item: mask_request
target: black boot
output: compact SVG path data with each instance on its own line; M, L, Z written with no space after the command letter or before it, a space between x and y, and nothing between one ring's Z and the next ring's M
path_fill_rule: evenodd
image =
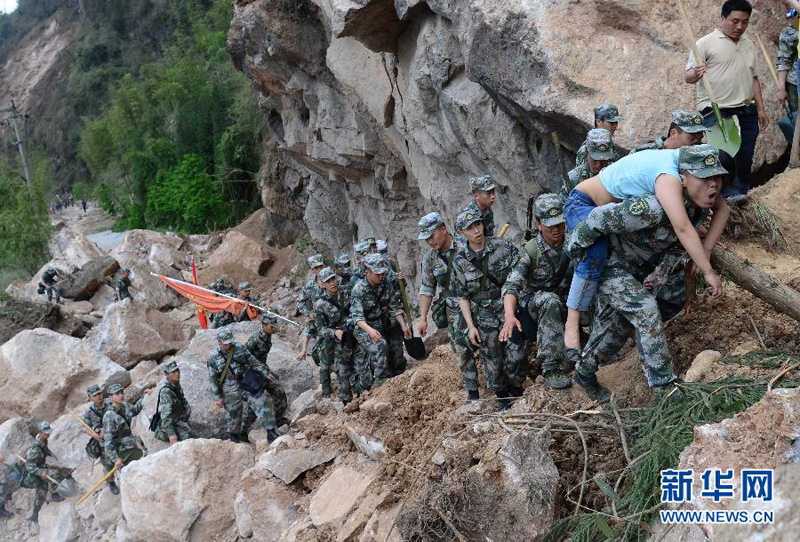
M30 519L31 522L37 524L38 524L38 520L39 510L35 509L32 513Z
M108 486L110 491L113 495L117 495L121 492L120 491L118 487L114 481L113 480L108 482Z
M508 398L508 391L496 391L496 395L498 399L498 411L500 412L508 410L510 407L510 402Z
M59 494L54 492L54 493L51 494L51 501L56 503L64 501L64 497Z
M240 443L241 441L238 433L229 433L229 437L228 440L235 443Z
M468 390L468 397L466 401L471 402L479 400L480 396L479 395L479 390L475 389L477 390Z
M514 400L523 396L524 391L522 387L516 386L511 386L508 392L508 397Z
M5 509L5 505L1 506L0 507L0 518L9 518L13 516L13 513Z
M268 443L272 443L273 441L279 437L279 436L275 430L276 429L271 429L267 430L267 441Z
M239 436L241 442L243 443L247 443L249 444L250 442L248 434L246 432L242 432Z

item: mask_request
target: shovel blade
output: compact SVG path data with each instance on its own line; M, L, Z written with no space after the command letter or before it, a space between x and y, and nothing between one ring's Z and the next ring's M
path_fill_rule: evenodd
M741 145L741 136L737 124L732 116L727 118L722 118L722 123L718 123L714 124L706 135L708 143L720 150L723 150L733 157L738 151Z
M64 478L57 486L55 491L64 498L68 498L73 496L79 493L79 488L77 484L74 479L68 478Z
M410 357L416 360L422 360L426 358L427 354L425 346L421 338L419 337L413 337L410 339L404 339L404 344L407 352Z

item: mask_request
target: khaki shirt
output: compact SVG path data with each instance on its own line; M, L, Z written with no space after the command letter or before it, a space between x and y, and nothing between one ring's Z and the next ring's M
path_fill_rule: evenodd
M754 43L744 35L736 43L717 29L697 41L698 52L707 66L707 71L704 76L709 82L718 104L722 108L730 108L749 105L754 96L754 77L756 77L756 51ZM712 105L702 80L696 82L697 90L697 109L701 111ZM696 64L693 51L690 51L686 69L692 69Z

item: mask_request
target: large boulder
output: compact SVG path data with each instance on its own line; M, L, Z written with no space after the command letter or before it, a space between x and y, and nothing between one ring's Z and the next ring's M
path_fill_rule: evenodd
M299 502L302 496L299 492L285 486L274 479L261 463L244 473L242 477L241 488L234 502L234 508L238 533L240 537L256 540L277 540L283 532L301 518Z
M89 332L86 338L96 349L126 368L131 368L144 359L159 359L178 350L184 340L183 330L178 322L165 314L136 301L125 299L108 307L101 322Z
M53 432L48 441L48 446L59 459L58 464L66 468L75 469L89 459L85 452L85 446L90 438L85 432L83 425L71 414L68 413L51 422ZM87 403L70 409L81 417L90 404Z
M66 407L75 407L84 403L86 398L85 389L92 384L106 386L112 383L130 384L130 377L126 371L103 354L97 352L86 342L42 328L21 332L0 347L0 374L4 375L0 382L0 418L14 415L47 419L52 419L62 414Z
M195 439L178 443L166 450L146 457L123 468L121 479L122 513L126 521L128 534L135 540L181 541L190 540L230 539L235 536L236 522L234 500L242 485L242 473L254 464L252 447L219 440Z
M342 525L347 518L349 512L370 486L377 476L377 471L374 467L364 466L358 469L348 466L340 466L330 474L323 484L318 487L312 497L309 510L312 522L316 527L331 523L335 525ZM342 491L342 488L347 488L347 491Z
M54 260L49 264L61 268L65 268L72 272L92 261L100 259L106 255L98 246L84 235L70 228L63 228L54 236L49 240L49 250Z
M82 266L80 269L69 275L62 285L61 290L62 297L73 299L77 301L87 300L91 298L96 291L105 283L107 277L112 276L119 268L119 264L112 256L106 256L89 262Z
M11 418L0 424L0 453L7 457L6 462L10 463L12 458L17 455L24 455L27 450L33 443L33 439L30 433L27 422L20 418Z
M40 512L39 521L39 540L51 542L72 542L77 541L81 537L82 531L80 519L72 502L64 501L57 503L52 502L44 506Z
M229 230L219 247L206 259L206 267L212 267L223 268L227 262L234 262L256 275L265 276L275 259L266 244L248 237L236 230Z

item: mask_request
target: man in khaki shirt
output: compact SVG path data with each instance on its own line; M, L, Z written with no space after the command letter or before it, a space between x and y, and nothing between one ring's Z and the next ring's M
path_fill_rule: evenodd
M730 204L743 203L749 189L754 150L759 131L768 127L768 118L765 111L760 84L756 74L757 51L753 42L743 35L749 23L752 7L748 0L728 0L722 5L720 27L697 41L697 48L701 58L698 63L691 50L685 73L685 82L697 86L697 108L704 116L704 125L711 127L716 123L711 106L711 101L700 79L707 76L723 117L738 116L742 142L739 150L734 157L737 171L732 185L726 188L723 193Z

